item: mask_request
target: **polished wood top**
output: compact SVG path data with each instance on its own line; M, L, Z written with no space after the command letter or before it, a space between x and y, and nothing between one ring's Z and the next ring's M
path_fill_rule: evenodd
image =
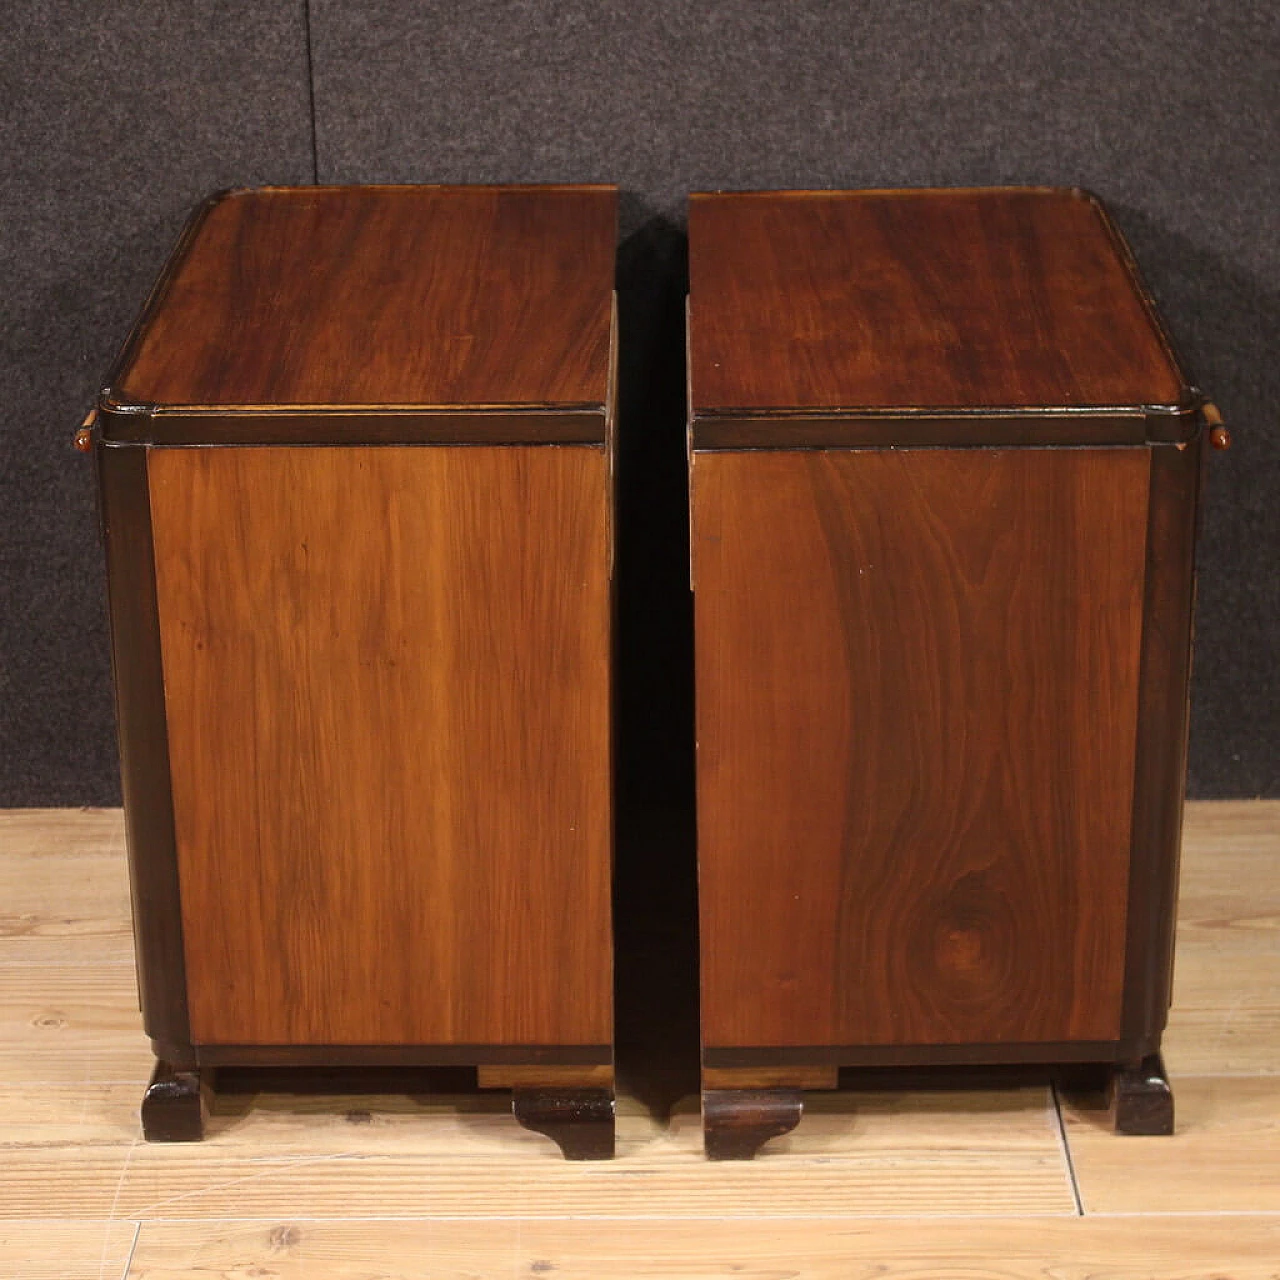
M135 334L103 403L188 406L600 407L607 401L617 208L617 189L604 186L518 187L388 186L271 188L230 192L210 202L190 227Z
M691 408L694 416L749 411L855 412L859 410L1177 406L1188 400L1188 387L1138 282L1124 244L1097 199L1076 190L1038 188L700 194L690 200Z

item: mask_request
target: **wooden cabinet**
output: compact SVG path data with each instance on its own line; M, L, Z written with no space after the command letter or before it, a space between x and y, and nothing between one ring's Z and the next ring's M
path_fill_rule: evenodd
M194 217L102 393L92 442L99 465L142 1006L160 1065L142 1110L148 1137L200 1136L199 1098L223 1065L459 1064L478 1067L480 1084L514 1088L516 1116L580 1157L612 1153L612 1054L610 682L615 193L612 188L371 188L268 189L227 193Z
M1168 1003L1185 751L1195 532L1205 423L1217 418L1177 364L1120 236L1098 201L1080 191L1011 189L695 195L690 210L690 454L696 649L704 1122L710 1156L746 1156L799 1121L803 1088L834 1087L838 1066L1094 1062L1114 1067L1119 1129L1168 1132L1173 1107L1158 1051Z

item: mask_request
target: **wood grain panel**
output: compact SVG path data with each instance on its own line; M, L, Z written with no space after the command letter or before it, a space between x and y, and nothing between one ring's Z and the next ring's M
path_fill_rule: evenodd
M606 396L618 194L613 187L370 187L273 188L233 192L212 203L186 238L135 346L117 375L109 399L157 405L603 405Z
M1174 1072L1234 1075L1280 1074L1280 1004L1273 995L1261 1003L1245 1000L1238 1002L1228 981L1225 995L1209 1007L1174 1007L1161 1040L1166 1063L1175 1063Z
M0 1229L0 1274L22 1280L124 1280L138 1232L137 1224L129 1222L46 1220L41 1221L7 1222Z
M75 809L39 808L0 810L0 858L18 874L24 872L46 888L55 888L69 860L87 854L114 854L123 872L125 843L123 815L121 809L84 807Z
M626 1092L619 1099L619 1161L591 1168L563 1165L548 1142L513 1125L505 1098L360 1094L293 1092L293 1081L262 1081L269 1091L219 1094L207 1142L189 1150L132 1147L142 1074L129 1085L102 1088L100 1034L73 1016L58 1038L37 1011L103 1001L104 972L132 999L128 966L81 963L91 940L66 933L57 987L32 1000L44 964L5 966L9 989L0 993L6 1061L17 1079L63 1081L59 1086L0 1085L0 1128L7 1140L0 1204L0 1273L37 1277L120 1275L138 1214L142 1221L131 1277L240 1277L264 1268L281 1277L458 1276L552 1273L564 1277L918 1277L952 1273L1088 1280L1157 1275L1164 1280L1274 1280L1280 1250L1275 1131L1280 1115L1275 1079L1189 1079L1183 1057L1194 1050L1208 1075L1234 1066L1230 1057L1212 1058L1213 1036L1165 1040L1178 1094L1179 1133L1170 1139L1117 1139L1086 1099L1064 1098L1063 1115L1087 1216L1078 1218L1048 1089L920 1088L811 1096L802 1126L766 1160L733 1171L702 1160L696 1099L683 1100L667 1122ZM1278 932L1275 860L1280 843L1280 801L1191 803L1186 821L1178 963L1197 956L1196 994L1226 1017L1241 994L1261 998ZM0 858L43 904L77 876L81 849L115 849L124 875L120 812L33 811L0 813ZM1265 1039L1242 1027L1241 1043L1268 1072L1280 1056L1274 1024ZM148 1063L135 1009L132 1027L114 1033ZM41 927L14 947L55 940Z
M1172 1011L1164 1038L1165 1058L1176 1075L1180 1126L1183 1118L1182 1091L1184 1075L1280 1075L1280 879L1274 874L1280 849L1280 801L1217 801L1188 804L1184 829Z
M115 1216L116 1195L129 1162L131 1147L123 1145L107 1147L15 1147L5 1151L5 1179L0 1200L0 1220L44 1218L75 1219L105 1218Z
M608 1044L611 1039L609 684L609 596L605 542L607 475L601 448L269 448L153 450L151 490L193 1040L217 1044Z
M831 409L926 407L1174 405L1186 398L1186 382L1136 284L1125 253L1097 201L1070 190L1008 188L931 191L781 192L694 195L690 202L691 387L694 413L750 408ZM778 422L778 438L785 439L787 422Z
M693 467L703 1027L705 1045L948 1044L1117 1039L1119 1032L1149 470L1147 450L1011 450L696 454Z
M1073 1199L1049 1090L1044 1088L980 1092L866 1095L814 1094L803 1126L756 1166L716 1167L704 1159L696 1101L689 1098L665 1126L639 1104L620 1120L617 1159L596 1164L562 1160L548 1139L520 1129L495 1097L446 1118L438 1101L426 1112L383 1115L380 1099L361 1099L357 1105L373 1108L372 1122L352 1124L343 1117L352 1106L278 1109L274 1116L254 1109L210 1121L210 1141L176 1148L139 1144L119 1185L115 1216L146 1219L381 1217L495 1219L636 1219L857 1217L912 1214L1073 1213ZM76 1195L71 1176L61 1194Z
M82 1078L73 1082L30 1082L19 1084L0 1081L0 1125L7 1146L79 1148L132 1145L140 1136L139 1113L139 1087L137 1083L96 1083Z
M0 847L0 965L56 963L73 954L78 962L115 962L129 966L133 957L133 939L129 924L129 887L124 855L123 829L118 810L111 810L104 824L102 811L68 814L64 829L60 818L51 820L47 811L10 811L4 815L16 848L29 841L21 856L7 856ZM52 858L47 855L49 837L62 829L62 851Z
M1117 1141L1098 1097L1066 1098L1063 1115L1082 1202L1086 1213L1266 1212L1280 1215L1280 1077L1193 1077L1174 1075L1173 1082L1177 1112L1176 1132L1154 1144L1131 1138Z
M0 1085L21 1082L92 1082L133 1081L139 1088L147 1078L153 1064L143 1029L133 968L126 963L68 963L0 966Z
M477 1277L531 1277L550 1273L560 1280L923 1280L928 1277L1015 1280L1275 1280L1280 1244L1280 1219L1263 1215L1233 1215L1229 1221L1190 1215L1133 1219L1049 1217L850 1221L732 1217L691 1221L493 1221L483 1224L441 1220L352 1222L279 1220L207 1223L143 1222L128 1280L236 1280L262 1270L273 1280L467 1280Z
M1144 444L1153 438L1155 417L1138 410L1099 412L1025 411L1014 413L973 413L837 412L793 414L759 411L753 414L707 413L691 418L690 432L693 449L926 447L1091 445ZM1182 415L1162 415L1175 430L1194 431L1197 422ZM166 433L173 431L176 420L166 417L162 425Z

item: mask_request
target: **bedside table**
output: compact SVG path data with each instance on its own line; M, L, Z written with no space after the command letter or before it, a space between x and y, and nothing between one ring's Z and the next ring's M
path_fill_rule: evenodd
M1225 446L1220 420L1181 370L1119 233L1096 198L1065 189L698 194L690 206L690 471L696 648L704 1118L708 1155L743 1158L799 1122L804 1088L834 1088L839 1066L1095 1062L1113 1067L1117 1127L1123 1132L1170 1132L1173 1102L1158 1051L1168 1005L1184 772L1196 529L1205 435Z
M513 1088L515 1116L580 1158L613 1154L610 687L615 188L316 187L232 191L207 203L190 223L100 396L96 426L81 439L98 459L142 1013L159 1062L142 1110L147 1138L199 1138L213 1071L226 1065L475 1065L481 1087Z

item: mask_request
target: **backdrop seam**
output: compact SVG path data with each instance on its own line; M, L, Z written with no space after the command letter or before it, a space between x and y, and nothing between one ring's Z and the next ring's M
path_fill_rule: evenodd
M311 0L303 0L303 11L306 54L306 62L312 167L312 185L318 185L318 148L313 49L311 18Z

